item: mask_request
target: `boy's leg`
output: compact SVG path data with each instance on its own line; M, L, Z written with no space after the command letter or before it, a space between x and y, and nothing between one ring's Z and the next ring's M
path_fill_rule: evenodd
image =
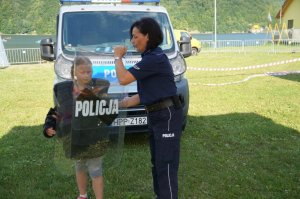
M88 182L87 175L86 171L82 170L76 170L76 176L77 184L80 195L84 195L87 194L87 186Z
M103 199L104 185L104 180L102 174L102 159L100 158L93 158L95 159L91 159L87 160L88 171L90 176L92 180L92 183L93 189L96 199Z
M86 161L82 160L77 160L75 163L76 175L76 179L79 192L80 195L86 195L87 193L88 178L87 173Z
M103 199L104 184L104 180L102 176L100 176L92 178L92 184L96 199Z

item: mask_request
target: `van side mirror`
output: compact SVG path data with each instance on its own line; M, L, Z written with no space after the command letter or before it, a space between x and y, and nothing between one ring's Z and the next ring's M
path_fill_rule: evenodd
M191 56L192 53L191 42L189 37L181 36L180 39L179 43L179 47L180 51L184 58Z
M48 39L42 39L40 43L41 58L44 60L49 61L53 61L55 59L54 50L54 43L51 38L46 38Z

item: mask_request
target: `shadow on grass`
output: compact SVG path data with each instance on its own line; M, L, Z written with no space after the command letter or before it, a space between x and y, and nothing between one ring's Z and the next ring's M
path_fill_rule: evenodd
M180 173L182 185L181 185L185 198L293 198L297 198L300 193L300 135L299 131L281 125L274 122L270 119L253 113L234 113L232 114L197 117L189 116L188 124L182 142L181 168Z
M42 134L42 126L22 126L14 127L13 129L0 139L0 150L1 154L0 161L0 181L1 185L0 188L1 198L8 198L6 199L15 198L55 198L59 195L66 199L71 197L72 195L75 199L76 193L74 176L65 176L60 174L56 169L53 161L54 153L54 144L53 140L45 138ZM64 192L68 189L67 193Z
M235 113L231 114L199 117L189 116L187 126L183 136L181 147L181 159L179 176L180 198L188 199L209 198L297 198L300 194L300 133L296 130L280 125L265 117L252 113ZM17 198L41 198L50 199L57 198L64 199L75 198L77 193L74 175L66 176L57 171L53 162L53 141L45 138L41 135L41 125L37 126L20 126L13 129L0 139L0 185L1 197L8 199ZM134 134L125 136L125 141L123 158L118 168L104 171L106 188L106 198L119 199L148 199L153 198L152 183L147 134Z
M125 145L130 146L134 146L138 145L139 146L148 145L149 141L148 143L148 133L146 132L142 132L144 133L134 133L126 134L125 137L124 141Z
M288 75L276 76L276 77L287 80L293 81L300 82L300 74L290 74Z
M36 126L17 126L12 129L0 139L0 191L1 195L0 198L11 199L19 198L28 199L34 198L53 199L55 198L64 199L76 198L78 193L75 181L75 172L72 168L63 173L55 161L54 149L57 147L55 139L47 139L42 134L42 125ZM132 192L132 186L124 190L125 185L129 182L124 182L120 188L114 188L114 183L119 181L134 173L139 169L147 169L144 166L139 168L133 164L140 162L140 158L145 158L145 163L148 162L147 134L129 134L125 136L125 142L126 150L124 150L124 157L127 161L123 163L116 163L121 165L112 165L106 166L109 162L105 164L105 170L109 179L105 182L107 190L112 193L107 193L107 198L135 198L135 192ZM151 183L148 183L148 193L152 194L151 189ZM90 183L89 190L89 194L93 196ZM138 180L133 180L134 183L142 183ZM147 179L151 180L150 175ZM119 193L122 189L122 194ZM116 164L114 162L110 164Z

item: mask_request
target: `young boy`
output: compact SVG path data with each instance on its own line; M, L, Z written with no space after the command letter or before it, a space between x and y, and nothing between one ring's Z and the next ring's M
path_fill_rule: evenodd
M87 194L88 176L87 174L89 174L92 180L92 185L94 193L97 199L103 199L104 180L102 174L102 161L101 157L87 159L85 158L78 159L75 161L76 175L76 179L79 192L79 195L77 199L86 199L88 198ZM90 60L86 57L79 56L74 59L74 63L72 67L71 75L73 79L73 98L75 99L81 95L86 95L86 89L96 94L102 89L98 87L95 89L92 82L92 64ZM51 108L47 115L45 122L44 129L44 135L49 138L54 136L57 132L56 127L56 123L59 117L56 106L54 109ZM80 137L80 141L85 138Z

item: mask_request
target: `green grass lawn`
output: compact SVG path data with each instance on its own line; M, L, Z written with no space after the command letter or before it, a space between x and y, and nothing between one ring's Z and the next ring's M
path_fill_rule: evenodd
M259 76L242 83L223 86L209 86L205 85L240 81L251 75L282 71L300 71L300 62L286 64L258 69L226 72L216 71L215 72L188 70L186 74L190 84L190 104L188 122L181 143L181 160L179 178L181 199L232 198L299 198L300 190L300 74L294 74L283 76ZM56 143L55 139L47 139L42 136L42 126L46 112L52 104L52 88L54 72L52 64L40 65L19 65L0 70L1 115L0 128L0 198L11 199L65 199L76 198L77 194L74 172L71 170L65 171L59 166L55 151ZM105 164L104 172L105 182L105 198L112 199L149 199L153 198L150 158L146 134L126 135L122 153L115 155L113 161ZM242 67L296 58L300 57L300 54L275 54L259 53L241 54L223 53L209 54L201 53L197 56L187 58L188 67ZM93 195L90 188L88 194Z

